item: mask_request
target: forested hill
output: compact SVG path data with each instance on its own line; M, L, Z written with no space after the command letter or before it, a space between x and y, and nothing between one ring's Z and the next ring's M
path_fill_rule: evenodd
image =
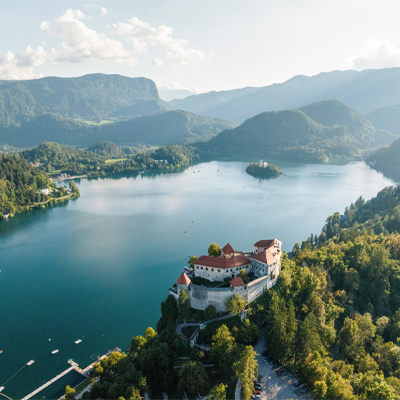
M387 130L399 136L400 136L400 104L398 104L393 106L376 110L369 113L365 116L376 128L381 129Z
M341 158L361 158L367 149L377 148L392 142L396 137L389 132L376 130L371 124L353 110L337 100L331 100L312 104L299 110L291 110L266 112L251 118L235 129L223 131L208 142L196 144L200 155L206 159L212 158L246 156L271 157L277 159L286 159L304 162L324 162L328 157Z
M51 113L66 118L89 120L129 117L151 114L172 109L170 105L159 99L157 88L152 80L144 78L130 78L119 75L92 74L74 78L45 77L40 79L16 81L0 81L0 124L8 126L27 120L39 115Z
M368 157L366 161L373 168L400 183L400 139L396 139L389 147L385 147L378 150Z
M33 149L24 151L20 153L21 157L32 163L39 164L39 168L48 172L53 175L62 172L72 175L88 175L89 177L109 175L122 175L142 173L146 171L157 172L170 171L187 167L194 161L199 158L192 147L188 146L171 145L164 147L160 147L152 151L144 152L136 148L121 148L113 143L102 141L91 146L86 150L76 149L69 146L61 145L55 142L46 142Z
M400 207L399 188L388 188L379 193L377 197L367 202L360 200L350 208L354 213L354 218L346 228L341 228L328 240L306 240L301 246L295 245L290 263L286 264L274 289L268 292L258 314L262 317L263 309L267 310L267 337L268 347L274 357L296 371L299 378L305 381L313 388L315 399L400 399L400 349L399 345L400 331L400 235L391 228L380 233L375 213L379 215L384 227L389 227L393 212ZM340 224L336 213L333 221L328 217L328 223Z
M363 115L379 108L389 107L400 103L400 68L389 68L387 69L356 71L355 70L326 72L310 77L302 75L294 77L285 82L264 87L248 87L239 89L216 92L216 91L190 96L180 100L176 99L170 102L173 107L204 115L209 115L240 123L262 112L298 108L314 102L330 99L338 99L353 108L359 113Z
M110 141L119 145L135 146L142 145L164 146L171 144L188 144L208 140L224 129L231 129L237 124L211 117L201 116L184 111L169 111L157 114L139 117L127 120L101 124L89 124L48 114L35 117L27 121L21 122L18 126L12 125L5 127L0 125L0 142L17 147L23 147L36 146L45 141L55 141L62 144L83 147L89 146L100 141Z
M335 236L339 238L344 237L349 233L353 231L349 228L359 229L364 228L373 230L375 234L391 234L400 232L400 186L391 186L384 189L378 193L376 197L366 201L361 197L347 208L344 213L345 217L341 219L339 212L329 216L322 231L322 240L330 239Z
M36 201L36 191L42 188L46 188L50 187L51 182L45 173L36 168L31 166L25 159L21 158L17 155L0 155L0 220L5 215L14 213L25 209L31 204Z

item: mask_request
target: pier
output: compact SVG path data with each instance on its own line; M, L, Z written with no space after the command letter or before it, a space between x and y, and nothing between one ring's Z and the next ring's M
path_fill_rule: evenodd
M76 368L76 366L74 365L72 366L61 373L49 381L44 384L40 387L23 398L22 400L27 400L31 398L50 385Z

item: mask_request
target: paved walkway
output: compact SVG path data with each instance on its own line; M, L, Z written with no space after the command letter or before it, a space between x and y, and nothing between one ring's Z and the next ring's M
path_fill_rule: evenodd
M235 391L235 400L240 400L241 394L241 388L240 381L238 378Z
M181 331L183 327L190 326L196 326L203 325L216 321L230 318L235 316L239 314L235 314L233 315L229 314L227 315L210 320L204 322L198 323L200 322L194 323L186 323L178 324L176 328L176 332L180 335L186 337Z
M258 373L263 376L262 381L262 387L261 400L279 400L296 399L313 400L312 391L300 396L297 396L294 390L297 389L290 383L295 379L293 375L288 374L279 378L272 367L261 355L262 351L266 348L265 329L261 329L259 341L254 348L258 355L257 357L258 365Z

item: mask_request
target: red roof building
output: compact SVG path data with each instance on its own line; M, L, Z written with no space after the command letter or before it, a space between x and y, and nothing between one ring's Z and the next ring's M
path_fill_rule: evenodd
M188 285L192 282L191 281L188 277L183 271L182 273L178 279L177 282L177 284L182 285Z
M228 242L223 248L222 250L224 254L234 254L235 252L231 245Z
M265 264L271 265L278 261L280 261L279 260L273 252L269 249L267 249L262 252L252 256L251 258L252 258Z
M244 286L245 284L241 278L240 277L236 277L230 281L230 283L231 287L235 287Z
M233 257L219 257L207 256L203 255L196 260L194 264L197 265L214 268L223 269L228 269L251 264L251 261L246 257L242 255L238 255Z
M258 247L267 248L274 246L274 239L270 239L272 240L261 240L255 243L254 246L260 248Z

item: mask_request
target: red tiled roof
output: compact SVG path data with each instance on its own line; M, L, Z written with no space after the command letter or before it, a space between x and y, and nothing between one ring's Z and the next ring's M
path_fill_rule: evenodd
M233 257L217 257L207 256L203 255L196 260L194 264L204 266L225 269L232 268L240 266L245 265L251 264L251 261L246 257L242 255L238 255Z
M223 248L222 250L224 254L230 254L235 253L234 249L232 247L228 242Z
M270 250L271 249L267 249L262 252L252 256L253 259L260 261L269 265L270 265L278 261L278 260Z
M183 271L182 273L178 279L177 282L177 284L184 285L188 285L192 282L191 281L188 277Z
M230 281L230 284L232 287L236 287L245 285L243 281L240 277L236 277Z
M257 247L263 247L268 248L274 245L274 239L270 239L272 240L261 240L255 243L254 246Z

